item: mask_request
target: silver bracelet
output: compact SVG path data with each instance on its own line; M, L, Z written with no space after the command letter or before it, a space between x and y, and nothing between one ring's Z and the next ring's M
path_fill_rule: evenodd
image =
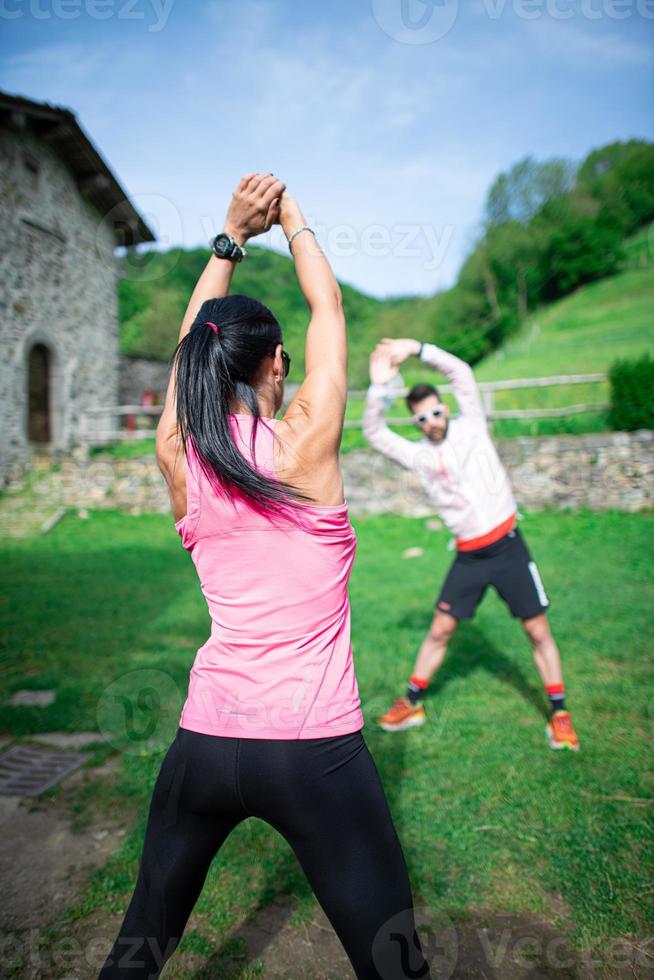
M289 250L293 255L291 246L292 242L297 235L302 231L307 230L311 232L315 236L315 231L307 225L303 224L292 233L288 239Z

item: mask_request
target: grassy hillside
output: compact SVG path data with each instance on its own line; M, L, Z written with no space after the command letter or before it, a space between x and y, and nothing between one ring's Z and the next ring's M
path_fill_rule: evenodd
M532 314L521 332L474 368L479 381L574 373L605 373L617 357L635 357L654 347L654 256L646 229L625 243L626 258L620 273L582 288L567 297ZM119 283L122 352L168 359L175 347L180 323L193 287L207 260L208 250L174 250L164 253L149 252L135 269L131 258L123 267L124 276ZM350 387L363 390L368 385L368 356L380 336L409 336L440 343L447 334L446 293L428 298L408 298L380 301L343 284L350 345ZM308 314L290 258L253 246L247 260L235 269L233 290L255 296L271 307L281 323L286 347L293 354L292 381L302 379L304 368L304 343ZM608 401L607 383L503 392L494 396L497 409L548 407ZM601 430L607 427L606 413L594 412L560 419L496 422L494 429L496 436ZM438 380L430 370L411 359L402 372L407 385L423 380ZM344 449L365 445L359 431L347 431L343 443ZM362 403L353 399L348 407L348 418L360 418ZM399 402L394 413L403 417L406 408ZM402 428L403 436L420 435L415 430Z
M654 265L644 232L627 243L627 261L621 273L585 287L534 315L519 336L512 339L477 366L476 375L479 381L578 373L606 373L617 358L634 358L654 348ZM574 404L606 402L609 398L609 383L595 384L497 393L495 403L497 408L552 407ZM563 419L540 420L535 423L499 422L496 433L509 435L526 426L536 432L550 431L590 431L607 427L604 413L590 413Z
M167 252L148 252L135 263L134 257L122 261L119 289L119 304L121 328L121 351L126 354L168 360L176 346L180 324L194 286L210 255L207 249L173 249ZM292 259L267 249L249 246L247 259L235 268L231 291L252 296L269 306L281 324L285 346L293 357L291 381L301 380L304 370L304 343L308 321L308 310L298 285ZM341 285L349 328L351 377L357 385L367 384L367 363L369 350L379 335L379 312L386 304L347 285Z
M534 313L521 332L474 367L477 381L486 381L578 373L605 373L616 358L636 357L654 348L654 256L646 228L625 243L626 257L621 273L581 288L569 296ZM533 388L495 394L496 409L554 407L576 404L608 402L608 383L598 383L551 388ZM606 414L594 412L558 419L504 421L495 422L494 433L499 437L526 434L596 431L607 427ZM417 336L410 328L413 312L416 322L438 321L438 296L432 301L406 300L406 336ZM430 371L411 360L402 373L407 385L434 377ZM400 336L396 309L382 316L382 332ZM439 343L439 327L436 322L431 339ZM396 414L403 415L404 408L398 402Z
M620 274L589 285L535 314L520 335L512 339L477 366L476 373L479 380L489 380L568 373L592 373L605 371L617 357L636 357L654 347L654 264L650 255L647 264L630 263ZM630 243L633 255L647 256L637 249L644 239L644 235Z

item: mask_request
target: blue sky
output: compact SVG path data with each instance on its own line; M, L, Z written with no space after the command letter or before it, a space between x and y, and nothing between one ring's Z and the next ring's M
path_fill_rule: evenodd
M161 244L204 245L221 226L232 189L243 172L266 169L282 177L314 226L339 278L375 295L432 293L451 284L478 231L486 191L496 174L525 156L583 158L590 149L616 139L653 138L654 0L363 0L324 2L291 0L0 0L0 86L7 91L70 107L157 234ZM278 228L266 238L272 247L284 248Z

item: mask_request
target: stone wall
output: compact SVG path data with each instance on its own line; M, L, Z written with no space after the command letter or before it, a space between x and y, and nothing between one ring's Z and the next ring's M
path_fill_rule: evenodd
M500 457L510 476L518 505L525 510L590 508L595 510L612 509L635 511L654 507L654 431L643 430L635 432L624 432L520 438L495 441ZM403 514L421 516L433 513L433 508L427 498L417 477L368 449L347 454L343 459L349 503L353 512L379 513L388 511Z
M0 266L0 343L3 355L0 361L0 487L19 476L30 464L32 454L28 437L29 388L28 367L30 352L36 343L47 348L50 384L48 411L52 447L67 448L74 444L86 408L118 403L118 331L114 229L79 192L73 176L52 147L26 128L20 131L0 129L0 220L5 255Z
M545 508L578 508L583 506L594 510L613 509L635 511L654 507L654 431L641 430L629 433L623 432L541 438L525 438L506 440L499 444L501 457L511 476L516 496L522 506L529 510Z
M526 511L548 508L643 510L654 506L654 431L640 431L631 433L605 433L596 435L525 438L498 442L499 452L511 476L519 506ZM90 507L121 508L135 514L150 511L172 514L166 485L153 456L134 459L113 459L105 455L90 457L80 448L61 461L58 471L47 473L36 486L36 491L55 506L83 508ZM351 514L390 512L412 516L428 516L434 513L416 477L370 450L349 452L342 457L346 496Z
M149 388L155 393L155 404L163 404L168 383L169 369L168 363L144 358L129 357L121 354L119 372L119 396L120 404L140 405L144 391Z

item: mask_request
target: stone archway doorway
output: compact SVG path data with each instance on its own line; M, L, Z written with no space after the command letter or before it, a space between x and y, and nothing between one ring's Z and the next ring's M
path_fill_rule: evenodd
M46 444L50 442L52 437L51 406L52 366L53 359L50 349L43 343L36 343L29 352L28 365L28 438L31 443Z

